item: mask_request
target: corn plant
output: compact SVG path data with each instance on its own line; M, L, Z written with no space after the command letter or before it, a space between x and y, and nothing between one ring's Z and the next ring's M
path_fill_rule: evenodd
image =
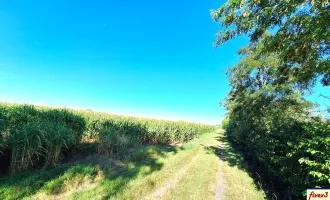
M213 129L213 126L181 121L170 121L108 114L104 113L88 111L79 111L64 109L57 109L28 105L20 105L4 103L0 103L0 152L8 149L11 153L11 158L10 171L13 173L24 171L35 166L56 166L60 163L63 156L63 151L72 150L78 144L82 142L93 142L99 143L99 153L110 154L124 152L130 144L169 144L179 142L186 142L204 133Z
M129 139L129 138L122 134L120 130L116 130L115 128L106 128L101 130L99 135L100 139L99 150L98 150L100 154L111 155L117 153L122 153L126 151L128 147L128 146L131 142Z
M39 129L42 131L43 139L43 143L45 151L44 155L45 159L45 166L56 166L59 164L62 157L61 154L64 149L68 149L74 145L77 141L75 140L75 136L67 125L62 123L53 123L49 121L45 123L43 123L43 126Z
M42 144L42 134L39 128L39 122L28 122L25 126L20 129L15 131L11 139L12 144L11 148L12 152L10 168L11 172L14 173L24 171L31 167L35 165L44 152L44 148Z

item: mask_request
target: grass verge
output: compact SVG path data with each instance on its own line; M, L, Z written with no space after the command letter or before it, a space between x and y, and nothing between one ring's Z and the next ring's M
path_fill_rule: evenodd
M264 199L264 194L262 190L258 189L249 174L228 158L242 159L239 154L235 154L227 143L221 140L222 136L219 132L211 132L203 135L198 139L185 143L181 147L155 145L141 146L131 150L120 159L108 156L92 155L74 163L62 165L57 168L31 171L17 175L0 178L0 199L8 200L15 199L75 199L79 200L90 199L209 199L214 199L216 195L217 175L219 170L224 183L223 187L225 188L224 199ZM219 156L223 163L219 169Z

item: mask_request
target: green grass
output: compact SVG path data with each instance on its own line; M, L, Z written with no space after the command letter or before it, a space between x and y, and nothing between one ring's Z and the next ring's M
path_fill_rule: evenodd
M64 173L64 174L53 180L48 182L43 188L46 194L58 194L64 191L65 191L65 187L69 187L67 186L73 187L74 185L78 186L87 180L91 180L95 179L95 178L98 173L97 167L94 165L87 165L79 164L72 167Z
M192 165L186 172L186 175L182 177L182 179L167 193L161 199L180 199L184 200L197 199L214 199L215 195L213 186L216 181L216 173L218 169L217 166L218 159L216 155L212 154L205 154L205 151L201 151L201 155Z
M223 133L216 138L220 141L221 147L216 151L220 156L223 161L222 167L221 169L226 187L226 191L224 195L225 199L236 200L246 199L247 200L266 199L266 195L261 186L261 182L257 182L251 178L247 170L248 166L248 163L244 161L243 156L237 152L232 148L230 144Z
M263 191L257 189L253 181L246 172L228 161L224 161L221 169L219 167L218 147L222 142L219 138L219 134L214 132L203 135L198 139L185 143L181 146L147 145L142 145L130 150L120 159L112 156L92 155L74 163L70 163L62 165L57 168L32 171L6 177L0 178L0 199L75 199L79 200L90 199L146 199L150 198L159 199L215 199L215 192L214 188L216 184L218 169L221 170L224 181L225 185L225 199L241 199L239 195L244 194L246 199L264 199Z

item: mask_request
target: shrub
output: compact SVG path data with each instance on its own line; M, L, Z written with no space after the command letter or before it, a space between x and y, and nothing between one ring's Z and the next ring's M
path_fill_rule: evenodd
M326 187L330 187L330 164L329 160L330 144L330 122L319 117L310 118L309 120L299 120L282 116L273 117L263 118L263 121L269 126L262 126L261 130L259 125L252 120L248 121L247 119L242 121L230 120L226 132L230 140L235 143L238 148L245 154L246 158L250 161L250 165L259 169L258 173L261 174L265 181L275 188L280 195L291 197L295 199L303 198L303 193L307 188Z
M228 116L222 120L221 126L224 130L225 129L228 127L229 123L229 117Z

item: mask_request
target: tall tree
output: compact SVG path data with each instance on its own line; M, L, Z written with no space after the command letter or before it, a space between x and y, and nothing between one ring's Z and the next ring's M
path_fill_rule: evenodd
M220 45L231 39L244 34L248 34L252 42L260 39L266 31L273 33L265 38L263 42L264 43L263 50L259 53L269 52L278 54L280 63L277 72L280 77L282 82L287 82L294 83L304 89L308 88L314 84L318 77L321 77L321 82L326 86L330 86L330 5L328 0L233 0L230 0L218 9L212 12L213 20L221 22L221 29L217 35L216 46Z
M276 196L280 199L302 199L305 189L311 187L328 187L330 183L330 167L329 163L330 139L329 135L330 131L330 126L329 121L310 114L313 104L304 99L301 91L296 88L294 83L286 82L282 83L282 77L277 75L281 63L277 54L264 52L264 44L262 39L260 39L243 48L238 52L242 57L239 63L228 69L227 73L229 77L231 89L223 103L229 112L226 123L226 133L229 138L246 157L250 164L272 188L277 192Z

